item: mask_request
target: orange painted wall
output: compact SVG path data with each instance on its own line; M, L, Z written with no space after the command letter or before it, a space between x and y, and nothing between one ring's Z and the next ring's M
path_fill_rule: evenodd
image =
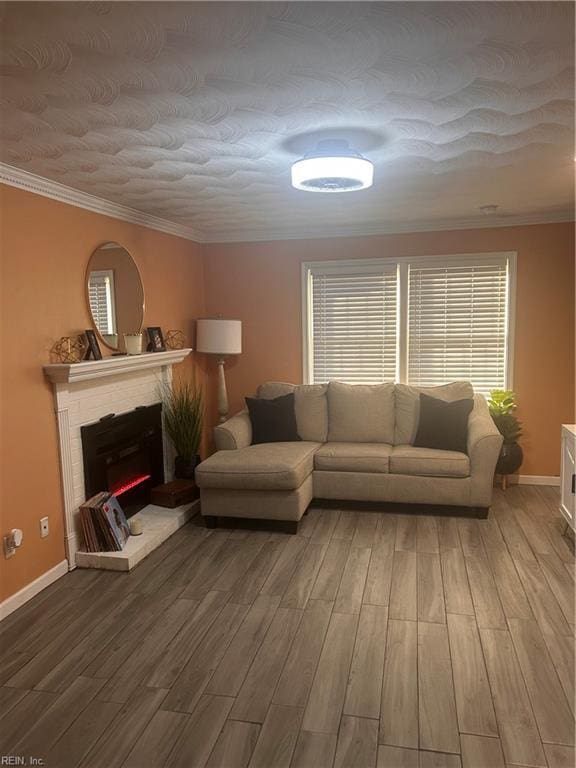
M349 238L230 244L212 244L205 246L205 283L208 313L243 320L243 355L228 363L227 377L231 411L242 408L244 396L253 392L259 383L266 380L302 381L301 305L301 262L315 260L415 256L500 251L518 251L514 381L520 404L517 415L524 423L525 431L522 443L526 454L521 474L554 475L559 474L560 424L574 421L574 228L572 224L546 225Z
M114 240L126 246L138 264L144 284L146 302L144 324L185 330L191 340L194 319L205 314L201 247L192 242L90 212L0 184L1 331L0 344L1 387L0 436L1 465L0 484L1 533L18 526L24 533L24 544L10 561L0 556L1 601L65 559L57 429L51 385L44 378L42 368L49 360L49 349L57 338L91 327L84 287L86 266L94 248L103 242ZM39 518L49 516L51 534L43 540L39 534Z

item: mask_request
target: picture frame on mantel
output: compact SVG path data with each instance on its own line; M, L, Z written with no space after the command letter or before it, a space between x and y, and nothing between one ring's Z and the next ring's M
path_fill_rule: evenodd
M149 342L147 348L149 352L162 352L166 351L165 343L162 332L160 327L148 327L147 330Z
M99 346L98 341L96 334L94 330L89 329L84 331L87 343L87 348L84 359L87 360L91 359L98 360L102 360L102 353Z

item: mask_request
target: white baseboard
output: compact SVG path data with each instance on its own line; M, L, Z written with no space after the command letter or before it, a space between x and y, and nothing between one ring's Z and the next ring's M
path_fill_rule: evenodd
M525 475L518 475L517 484L522 485L532 485L555 486L560 486L560 476L547 476Z
M0 605L0 621L27 602L44 589L67 573L69 569L67 560L63 560L55 566L16 593L5 600Z

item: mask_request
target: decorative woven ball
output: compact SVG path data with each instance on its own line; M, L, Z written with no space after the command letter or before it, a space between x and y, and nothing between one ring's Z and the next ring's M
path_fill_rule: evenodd
M51 359L57 363L75 363L79 362L83 359L86 349L86 341L83 335L71 337L62 337L59 341L55 342L50 351Z
M166 348L174 350L183 349L185 345L185 336L183 331L179 330L168 330L165 335L164 339Z

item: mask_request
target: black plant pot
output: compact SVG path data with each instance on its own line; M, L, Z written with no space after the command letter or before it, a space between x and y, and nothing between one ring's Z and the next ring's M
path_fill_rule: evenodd
M196 466L200 463L200 456L196 455L192 460L188 460L180 456L175 456L174 474L176 479L188 479L193 480Z
M523 452L521 447L518 443L514 442L515 443L503 444L496 467L496 473L502 475L507 475L515 473L521 466L523 459Z

